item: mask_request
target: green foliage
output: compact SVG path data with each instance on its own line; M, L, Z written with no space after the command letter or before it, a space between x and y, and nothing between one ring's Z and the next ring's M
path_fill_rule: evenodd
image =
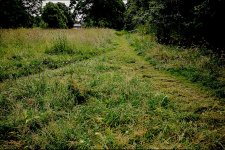
M225 31L224 27L225 23L223 19L221 19L224 13L225 7L224 1L218 0L213 1L203 0L181 0L177 1L165 0L151 0L153 1L146 0L136 1L130 0L128 2L126 16L126 29L132 30L139 26L145 24L149 32L155 32L157 36L159 42L166 44L176 44L189 47L194 44L212 49L216 54L223 55L225 39L224 37Z
M43 20L47 23L49 28L67 28L67 21L68 23L66 16L64 14L63 10L60 9L58 5L51 2L47 3L43 10L42 17Z
M50 2L48 3L47 3L43 10L42 17L42 18L47 25L47 27L52 28L72 28L74 24L74 21L70 8L65 5L64 3L60 3L60 2L55 4ZM45 27L41 24L40 26L41 26Z
M72 0L71 2L71 6L74 6L74 15L78 18L82 17L81 18L85 25L89 27L104 27L118 29L122 29L124 24L124 18L125 6L122 0L86 0L82 1L78 0Z
M42 2L42 0L6 0L8 1L1 0L0 3L0 19L1 17L0 23L0 27L3 28L9 28L28 27L32 27L34 23L34 15L38 15L39 14Z
M58 2L57 5L59 8L60 9L62 10L64 15L67 19L67 20L66 24L68 28L73 28L74 22L74 21L70 8L68 7L63 3Z
M147 23L147 19L148 21L150 16L151 17L149 14L149 0L128 0L127 5L127 9L125 13L125 29L129 30L133 30L137 27L139 26Z

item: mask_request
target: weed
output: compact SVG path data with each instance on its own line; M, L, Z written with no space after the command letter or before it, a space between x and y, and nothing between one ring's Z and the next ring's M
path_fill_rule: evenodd
M57 54L55 55L60 54L75 54L75 51L73 50L72 49L68 42L68 41L65 35L59 35L55 41L54 41L53 45L50 49L45 52L48 54Z

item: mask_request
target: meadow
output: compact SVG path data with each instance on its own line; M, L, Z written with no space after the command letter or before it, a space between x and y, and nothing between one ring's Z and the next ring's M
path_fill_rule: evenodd
M0 71L0 81L7 79L11 79L15 78L29 75L41 72L47 69L56 69L58 68L74 62L83 60L102 53L107 50L113 47L107 47L110 39L113 35L112 31L101 30L100 32L94 29L92 30L79 32L75 30L47 30L35 29L31 30L23 29L17 30L1 30L0 37L1 41L0 52L2 58L0 61L1 66Z
M133 34L106 29L55 30L33 29L18 29L14 30L0 30L0 111L0 147L4 149L117 149L147 149L225 149L225 107L223 96L223 69L216 70L219 75L215 76L219 86L216 90L204 83L207 79L189 80L190 71L186 74L170 70L178 66L190 67L190 62L199 73L203 68L202 74L212 74L204 66L208 66L211 61L208 56L203 56L198 60L198 50L191 53L182 49L176 49L156 43L154 37L148 36L143 38L137 34Z
M225 98L225 58L222 56L218 56L214 53L208 49L204 48L199 48L195 46L188 48L184 48L177 46L168 46L162 45L157 43L155 36L151 35L136 34L135 36L131 36L128 34L127 38L131 46L133 46L138 55L141 56L152 65L155 69L168 72L173 75L178 77L182 77L194 83L198 83L202 88L211 90L212 94L220 98Z

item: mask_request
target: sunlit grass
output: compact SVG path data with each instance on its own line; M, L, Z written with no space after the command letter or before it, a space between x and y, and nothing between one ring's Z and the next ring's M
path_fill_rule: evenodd
M46 69L55 69L66 65L73 62L90 58L97 55L101 54L112 49L113 47L111 42L110 42L114 35L112 30L100 29L89 29L73 30L75 29L67 30L58 30L26 29L18 29L16 30L1 30L1 38L0 53L1 57L0 64L0 81L7 79L20 77L29 75L44 71Z
M115 36L115 31L104 29L90 29L77 31L63 30L64 35L69 35L58 39L54 37L52 41L45 37L47 41L51 42L46 49L39 51L40 55L51 55L50 58L60 60L71 55L78 54L73 43L80 43L80 53L84 55L88 55L92 52L92 57L72 62L57 68L53 67L46 67L42 72L10 80L4 80L0 85L0 112L1 116L0 125L0 147L7 149L117 149L211 149L218 149L224 146L225 137L224 134L225 112L223 103L214 97L208 95L195 86L166 73L156 69L135 52L126 40L124 33L116 33L120 36ZM44 30L43 32L53 32L58 34L58 30ZM72 53L67 53L69 49L76 50ZM60 49L53 49L59 44ZM78 41L74 41L71 39L77 39ZM78 59L83 55L79 55ZM94 47L96 51L92 49Z
M174 75L184 77L194 83L197 83L213 91L214 91L214 95L218 96L220 98L225 98L225 82L224 78L225 74L224 65L221 66L219 58L212 55L207 55L202 52L200 48L191 48L187 49L179 47L173 46L169 46L158 44L154 36L148 35L142 36L137 34L133 36L127 36L130 43L135 49L138 55L143 56L145 59L147 61L157 69L162 70L169 72Z

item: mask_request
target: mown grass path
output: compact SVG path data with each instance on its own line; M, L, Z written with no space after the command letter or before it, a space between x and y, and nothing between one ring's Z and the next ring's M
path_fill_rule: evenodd
M154 67L144 60L141 56L137 56L137 53L133 49L128 43L124 37L119 37L121 38L117 39L120 46L117 50L106 55L111 56L116 59L115 64L117 60L127 63L121 63L125 70L130 71L130 76L134 75L141 76L148 79L149 83L153 86L155 92L163 93L167 95L173 100L182 105L181 109L189 111L196 109L203 109L209 113L215 109L214 113L218 113L221 114L221 112L216 111L224 108L223 104L218 98L211 96L209 92L203 90L197 85L193 84L189 82L184 79L173 76L165 72L154 69ZM225 119L224 114L223 117L221 118ZM215 116L213 115L212 117L217 117Z
M210 127L208 130L210 130L215 133L222 134L223 139L218 139L218 141L225 140L225 108L224 102L222 102L217 98L213 96L208 92L203 90L197 85L193 84L188 81L184 79L173 76L165 72L157 70L140 56L139 57L133 49L128 43L124 36L118 38L119 48L115 51L108 54L107 53L108 57L114 58L115 63L121 62L121 70L127 73L127 79L131 78L135 76L140 76L147 79L146 82L153 87L152 92L156 94L163 94L167 96L170 100L176 104L177 113L182 112L192 113L199 115L195 126L202 126L206 125ZM201 134L204 133L198 133L195 138L196 142L200 142L203 138ZM186 119L194 122L196 121L194 115ZM225 142L221 143L217 143L224 148Z
M117 45L115 49L92 58L74 63L54 70L47 70L38 75L35 75L19 78L15 81L7 81L0 86L2 94L0 98L2 98L1 102L5 106L0 110L6 110L1 112L2 118L0 124L1 144L5 148L33 148L45 149L92 148L96 149L103 148L107 149L124 148L128 149L143 148L158 148L163 149L182 148L223 149L225 144L225 110L224 103L202 90L196 85L190 83L184 79L178 78L164 72L157 70L135 52L128 42L125 35L120 35L115 38L113 42Z

